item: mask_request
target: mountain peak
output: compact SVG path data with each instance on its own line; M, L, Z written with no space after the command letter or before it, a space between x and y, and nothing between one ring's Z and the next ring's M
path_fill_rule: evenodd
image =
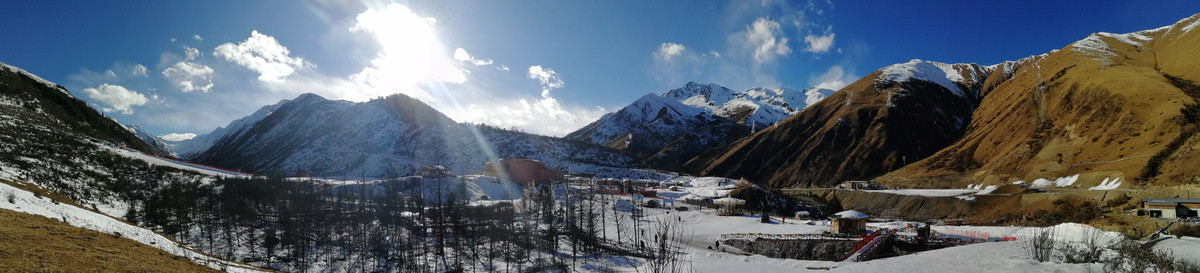
M913 59L908 62L890 65L880 70L881 74L878 79L893 82L906 82L914 79L928 81L942 86L959 96L966 96L967 92L958 86L958 84L969 85L968 79L978 81L983 72L978 65L972 64L950 64L932 61L928 61L919 59ZM973 74L970 75L964 75L969 72Z
M309 101L311 100L320 101L329 100L327 99L314 93L304 93L300 95L293 101Z

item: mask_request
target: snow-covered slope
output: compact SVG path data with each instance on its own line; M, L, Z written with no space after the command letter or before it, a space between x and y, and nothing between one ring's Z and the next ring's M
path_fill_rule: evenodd
M61 86L57 84L43 79L34 74L28 72L20 68L13 66L0 62L0 69L7 72L14 73L30 78L47 87L47 88L55 90L71 98L76 98L69 93L66 89Z
M171 152L182 158L188 158L209 148L212 144L225 137L236 137L245 133L248 128L272 113L284 104L292 100L283 100L275 104L263 107L250 115L233 121L228 125L224 127L220 127L209 133L197 136L187 140L175 142L166 142Z
M602 144L619 149L624 149L635 141L642 142L657 142L649 146L661 145L670 140L664 138L684 133L694 127L699 120L707 120L715 118L709 113L695 106L685 104L653 94L647 94L629 105L615 112L604 115L597 121L565 137L568 138L577 138L591 143Z
M991 72L988 68L996 66L980 66L973 64L950 64L914 59L909 62L891 65L882 69L879 77L881 81L904 82L915 80L922 80L932 82L944 87L959 96L968 96L969 90L965 90L959 85L971 86L982 83L982 78Z
M265 272L247 266L228 262L203 254L162 235L148 229L130 224L112 217L72 205L58 202L0 182L0 195L6 196L7 202L0 202L0 208L25 213L43 216L60 220L74 226L93 230L131 239L144 244L216 269L231 272Z
M541 161L549 167L565 170L573 162L610 166L631 167L638 166L638 162L614 150L600 146L470 124L459 124L426 104L403 95L396 95L361 103L325 99L313 94L304 94L293 100L265 107L252 115L194 141L198 147L208 146L199 152L189 152L187 159L204 164L256 173L282 172L289 175L384 178L412 175L422 166L442 165L459 174L478 173L489 158L529 158Z
M174 156L178 156L170 150L170 145L166 141L145 131L136 125L132 125L127 127L130 131L143 140L153 148L157 150L161 154Z

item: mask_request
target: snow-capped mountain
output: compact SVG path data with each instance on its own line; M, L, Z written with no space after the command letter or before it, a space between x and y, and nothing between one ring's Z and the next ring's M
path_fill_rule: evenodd
M166 141L145 131L136 125L132 125L127 127L128 131L129 130L144 141L153 148L158 151L158 155L159 154L174 156L178 156L170 150L170 145Z
M749 134L755 130L767 127L802 110L823 98L833 90L815 88L802 91L784 88L754 88L744 91L735 91L716 84L701 84L690 82L683 87L670 90L662 95L648 94L616 112L607 114L596 121L566 136L566 138L604 145L647 160L651 166L668 169L677 168L685 161L711 148L718 147Z
M266 117L283 105L292 100L283 100L275 104L265 106L248 116L233 121L226 126L220 127L209 133L197 136L187 140L174 142L170 141L165 141L171 152L176 154L179 158L189 158L197 154L206 150L223 137L236 137L246 133L249 127Z
M826 89L812 88L802 91L782 87L773 89L758 87L743 91L735 91L716 84L701 84L694 82L689 82L684 87L671 90L662 95L662 97L678 101L686 105L696 106L714 115L731 119L741 123L761 128L782 120L800 111L835 91Z
M304 94L292 100L265 107L254 114L204 136L180 143L179 147L207 147L195 152L188 151L186 158L201 163L258 173L280 173L292 175L381 178L410 175L422 166L443 165L460 174L478 173L489 158L529 158L541 161L549 167L581 172L579 164L628 167L640 166L639 162L616 151L602 146L499 129L481 125L460 124L420 101L399 94L360 103L326 99L314 94Z

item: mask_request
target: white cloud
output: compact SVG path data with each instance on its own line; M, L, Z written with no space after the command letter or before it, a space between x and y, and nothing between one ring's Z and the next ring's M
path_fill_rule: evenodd
M118 85L103 84L95 88L87 88L82 91L90 97L109 106L101 109L106 112L119 112L125 114L133 114L132 106L137 106L146 104L149 100L143 95Z
M148 68L140 64L136 64L133 68L131 72L132 75L135 76L147 77L148 75Z
M539 65L534 66L530 66L527 74L529 78L538 80L543 89L543 97L549 97L546 95L550 89L561 88L565 83L558 77L557 72L550 69L545 69Z
M481 123L493 125L503 128L511 128L542 135L563 136L588 124L598 119L608 111L602 108L589 108L566 106L561 104L547 92L543 92L541 98L501 99L494 99L485 103L475 103L467 104L465 108L458 111L447 111L447 115L454 119L462 122Z
M185 49L186 59L189 60L193 60L202 55L202 53L196 48L189 47L185 46L184 49Z
M480 66L491 65L494 61L490 59L477 59L472 56L466 52L463 48L457 48L453 55L454 59L462 63L468 63L472 64L476 66Z
M134 64L119 62L113 64L110 68L101 72L94 72L86 68L82 68L79 72L74 73L68 76L70 81L81 86L95 86L106 83L111 84L122 84L132 81L137 81L134 79L147 77L148 69L143 65L134 63Z
M198 49L188 47L184 47L185 49L186 58L175 63L161 72L166 79L180 88L181 92L187 92L196 91L207 92L214 86L212 76L214 71L211 67L192 61L201 55Z
M589 108L564 105L551 95L551 90L563 87L564 83L556 71L538 65L529 67L527 77L536 81L543 87L539 97L514 98L510 97L496 97L486 94L481 97L465 98L471 101L463 102L464 107L445 107L445 113L452 118L461 122L483 123L506 128L512 128L543 135L562 136L587 124L594 121L607 112L604 108Z
M675 43L661 43L659 50L654 53L655 57L664 61L671 61L672 57L677 56L683 53L686 48L684 45Z
M197 136L196 134L192 133L170 133L172 134L168 134L160 136L161 139L169 141L182 141L186 140L191 139Z
M813 84L815 87L834 90L839 90L861 77L859 77L852 73L848 73L839 65L835 65L830 67L827 71L814 78L810 79L810 84Z
M204 40L203 39L200 35L196 34L191 37L195 40L200 41Z
M834 42L834 32L824 36L809 35L805 37L805 42L809 45L805 50L809 52L818 53L828 52L828 51L832 46Z
M258 79L265 82L283 82L287 76L293 74L296 70L313 66L301 58L289 56L290 52L287 48L283 46L273 37L262 34L254 30L248 39L238 44L228 43L222 44L215 49L214 54L225 59L236 63L256 72L260 75Z
M746 46L752 48L754 60L759 63L768 63L774 61L777 56L781 56L788 55L791 51L790 47L787 45L788 39L782 35L780 24L772 20L760 17L755 22L748 26L741 36L744 40Z
M508 66L504 65L498 65L496 68L501 71L508 72L510 71L510 68Z
M449 56L447 51L437 37L433 29L436 19L417 15L406 6L399 4L391 4L381 9L371 9L357 15L355 25L349 30L369 34L380 45L380 50L369 66L350 76L349 80L357 84L360 90L356 91L363 99L400 92L423 101L430 102L436 100L421 85L440 83L462 83L466 81L466 73L459 67L460 63Z

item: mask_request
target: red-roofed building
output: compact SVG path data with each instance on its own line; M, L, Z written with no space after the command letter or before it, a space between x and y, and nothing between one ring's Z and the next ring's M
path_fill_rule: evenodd
M555 182L565 182L566 179L562 171L558 170L547 169L543 164L535 160L527 159L501 159L496 162L487 162L484 166L484 175L505 179L526 186L538 184L551 184Z

